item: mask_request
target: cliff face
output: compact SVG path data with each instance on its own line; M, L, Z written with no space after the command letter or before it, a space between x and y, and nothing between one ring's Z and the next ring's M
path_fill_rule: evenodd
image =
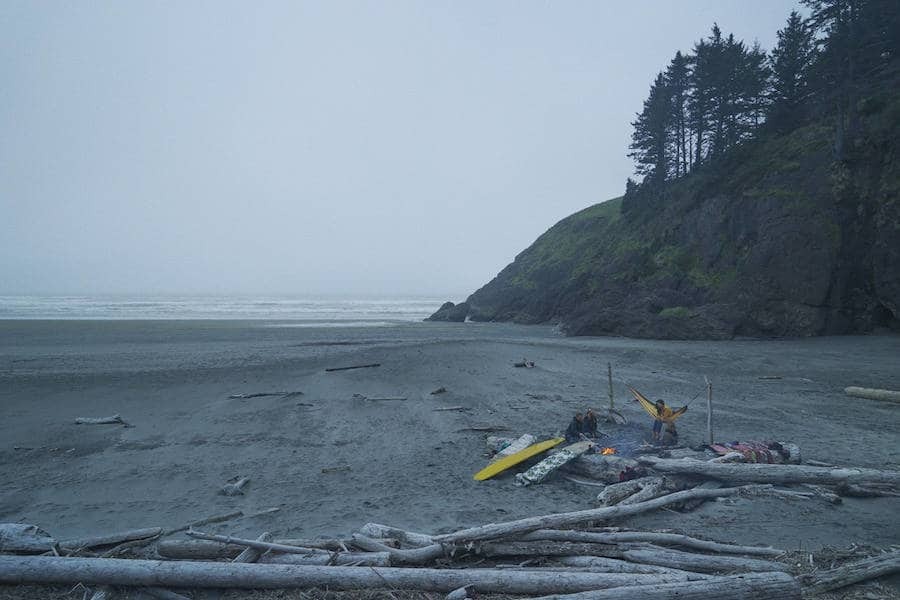
M464 303L437 311L432 320L513 321L523 323L558 323L570 335L610 334L659 338L727 338L735 336L801 336L866 332L881 327L900 330L900 170L897 159L900 130L900 101L873 103L863 108L859 134L840 162L833 161L832 130L826 125L810 125L780 137L753 142L714 165L652 191L643 185L636 193L587 208L557 223Z

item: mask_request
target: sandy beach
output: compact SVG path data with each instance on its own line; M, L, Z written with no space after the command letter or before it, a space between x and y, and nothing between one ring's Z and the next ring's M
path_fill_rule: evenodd
M250 536L266 529L286 538L346 534L370 520L430 532L538 514L592 507L595 490L559 478L527 489L514 486L512 475L475 483L471 475L486 464L484 434L463 429L478 425L507 426L512 434L529 432L541 437L562 431L576 409L606 406L606 363L612 363L617 404L628 418L649 428L649 419L627 395L626 383L678 406L702 391L704 375L713 381L717 439L775 439L797 442L806 458L838 464L895 469L900 465L898 406L844 396L847 385L900 389L900 336L877 336L768 341L667 342L610 338L564 339L550 328L494 324L414 323L389 327L296 327L289 323L244 321L4 321L0 323L0 404L2 408L0 521L34 523L60 538L140 527L177 525L236 509L250 515L278 506L279 512L241 518L209 529ZM741 499L711 503L692 513L657 512L628 522L633 525L674 528L720 539L795 549L860 543L884 546L900 543L900 498L878 498L833 505L812 501ZM706 425L705 400L699 398L679 423L684 442L702 444ZM226 481L239 474L252 478L244 496L228 497L217 493ZM116 414L135 426L74 425L75 418ZM228 396L277 391L304 394L241 399ZM381 367L335 372L324 369L379 362ZM514 369L513 363L527 357L538 365L533 369ZM373 402L355 396L407 398ZM435 411L448 406L465 406L468 411ZM441 386L448 393L430 395Z

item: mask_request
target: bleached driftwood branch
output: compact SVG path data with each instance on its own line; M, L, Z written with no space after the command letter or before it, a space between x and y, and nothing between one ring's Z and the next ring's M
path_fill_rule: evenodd
M119 424L125 427L133 427L133 425L125 421L118 413L109 417L77 417L74 422L77 424Z

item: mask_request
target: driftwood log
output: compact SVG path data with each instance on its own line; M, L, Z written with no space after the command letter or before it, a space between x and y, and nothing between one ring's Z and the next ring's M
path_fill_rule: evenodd
M237 563L251 563L256 562L265 551L258 548L250 547L246 547L231 561ZM263 542L270 542L272 535L268 532L264 532L258 537L256 541Z
M408 531L398 528L376 523L368 523L360 528L359 533L370 538L381 538L380 540L383 544L385 538L392 538L413 546L426 546L434 543L432 536L426 534Z
M802 596L800 585L787 573L754 573L738 576L713 578L701 581L681 583L665 583L591 591L573 594L545 596L532 600L724 600L800 600Z
M900 472L861 468L832 468L814 467L803 465L734 463L724 464L686 458L678 459L667 459L645 456L638 459L642 463L649 466L658 472L697 476L715 479L731 483L779 483L783 484L798 483L830 484L851 483L859 484L872 483L887 483L900 486Z
M243 516L243 511L234 511L232 512L208 517L176 528L164 529L161 535L164 537L190 529L194 527L200 527L209 524L223 522Z
M844 392L848 395L868 399L900 403L900 391L896 391L883 389L864 388L851 386L844 389Z
M369 364L359 365L340 367L326 368L325 371L328 372L333 372L350 370L357 369L369 368L380 367L380 363L373 363Z
M148 539L152 539L160 536L164 531L160 528L157 527L153 528L148 528L131 530L109 534L64 540L59 543L59 547L65 550L71 550L86 549L105 546L115 545L137 540Z
M126 422L118 413L109 417L77 417L74 422L77 424L119 424L125 427L134 427L130 423Z
M850 563L834 569L817 573L809 583L806 591L811 594L822 593L842 588L860 582L900 572L900 549L877 556Z
M767 556L773 557L781 555L785 551L773 548L735 545L703 540L680 534L635 531L631 532L614 532L602 533L567 530L548 530L544 529L531 532L521 537L522 540L545 540L589 542L604 544L635 543L644 543L674 545L703 551L729 554Z
M215 541L225 544L234 544L266 551L270 550L284 553L303 554L328 554L328 552L321 549L286 545L269 542L211 534L192 530L188 530L185 534L196 539Z
M669 582L687 582L687 576L663 574L630 574L531 572L497 569L442 569L283 565L180 561L128 560L93 558L69 558L38 556L0 556L0 583L74 583L110 585L259 589L325 587L335 590L374 589L400 589L448 592L470 584L480 592L502 592L512 594L557 594L626 586L638 586Z
M313 554L309 555L293 554L285 554L269 552L262 555L258 562L262 564L270 564L322 566L334 565L339 566L370 566L387 567L392 565L390 553L385 552L338 552L326 554Z
M221 493L227 496L243 495L243 488L249 483L250 479L249 477L238 477L235 481L227 483L221 488Z
M700 498L706 499L764 492L770 486L743 486L710 490L696 489L673 493L644 502L625 506L620 505L533 517L502 523L494 523L433 537L434 541L441 543L455 543L515 536L539 529L550 529L576 525L582 523L620 518L654 510L666 506Z
M373 552L382 552L386 553L390 556L391 564L410 564L419 565L428 563L445 554L444 548L439 544L433 544L419 548L409 549L395 549L360 534L353 534L353 544L361 549Z
M786 570L786 566L778 562L734 556L723 556L691 553L668 549L645 549L625 550L622 555L624 559L634 562L663 566L675 569L708 573L733 572L773 572Z
M41 553L48 551L55 547L57 542L51 535L34 525L15 523L0 523L0 552L7 553L22 553L26 554Z
M635 563L619 559L594 556L565 556L554 558L554 562L568 569L577 569L594 570L598 572L621 573L641 573L645 574L664 573L686 573L675 569L654 565ZM698 578L709 577L697 573ZM539 567L544 570L549 567Z

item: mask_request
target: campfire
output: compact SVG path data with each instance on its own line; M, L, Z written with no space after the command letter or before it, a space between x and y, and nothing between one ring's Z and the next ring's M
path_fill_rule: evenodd
M603 455L611 455L616 454L616 449L612 447L606 447L602 448L601 453Z

